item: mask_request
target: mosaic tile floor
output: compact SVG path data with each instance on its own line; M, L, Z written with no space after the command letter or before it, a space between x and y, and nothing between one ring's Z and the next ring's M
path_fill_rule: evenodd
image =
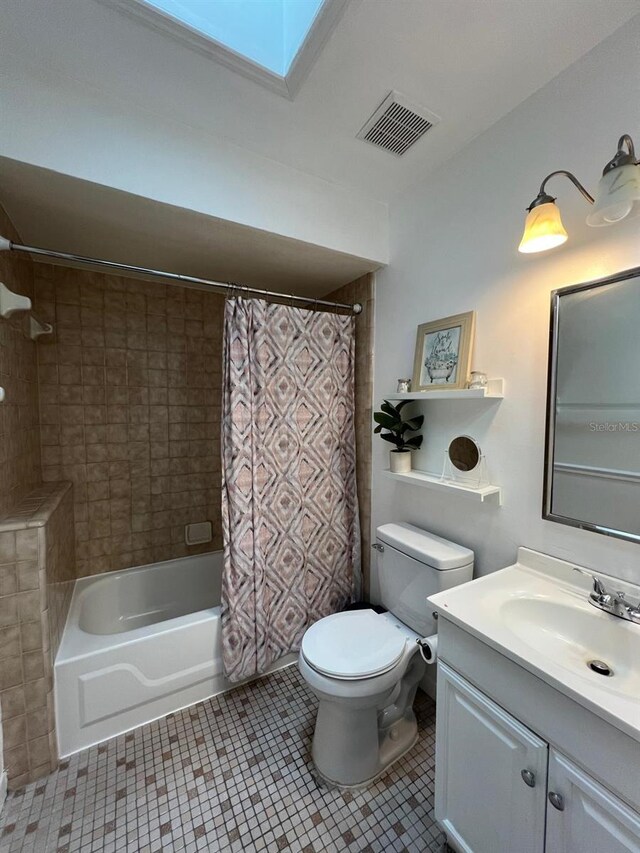
M9 796L0 821L0 853L155 853L159 851L204 851L250 853L290 851L301 853L404 851L411 853L437 853L444 839L432 819L434 763L435 705L419 691L416 707L421 734L418 745L371 788L354 794L318 788L309 771L308 762L316 704L294 666L175 714L70 758L52 775Z

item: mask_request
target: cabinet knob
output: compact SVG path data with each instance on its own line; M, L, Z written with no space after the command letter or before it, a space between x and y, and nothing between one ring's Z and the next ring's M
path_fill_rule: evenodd
M523 769L521 772L521 776L526 785L531 788L534 788L536 783L535 774L531 771L527 769Z
M563 811L565 807L564 799L562 795L555 792L549 792L548 797L549 801L554 808L560 811Z

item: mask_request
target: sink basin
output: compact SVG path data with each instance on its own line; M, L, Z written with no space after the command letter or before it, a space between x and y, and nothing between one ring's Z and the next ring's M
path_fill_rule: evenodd
M628 622L600 610L589 603L590 580L575 572L571 563L520 547L517 564L429 597L429 606L436 608L439 616L452 622L635 738L640 740L640 625ZM601 575L608 588L621 589L634 600L640 597L640 588ZM603 662L612 674L602 674L589 667L593 661Z
M640 696L640 629L635 638L615 617L602 613L587 603L566 603L540 598L522 596L508 599L499 604L498 613L506 628L537 652L582 678L597 688L631 696ZM604 662L610 667L612 673L609 677L595 671L588 666L593 660Z

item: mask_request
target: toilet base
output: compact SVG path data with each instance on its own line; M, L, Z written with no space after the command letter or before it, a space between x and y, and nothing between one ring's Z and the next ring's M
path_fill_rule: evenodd
M301 671L312 688L319 701L312 747L312 758L317 774L326 784L345 789L359 788L369 784L383 773L415 744L418 736L416 718L412 708L418 685L426 666L419 655L412 650L405 663L406 668L402 677L394 684L395 678L379 681L380 692L372 691L360 696L353 695L346 699L319 688L328 680L313 675L304 659L299 660ZM315 683L309 683L312 676Z
M342 783L328 777L318 767L312 759L310 770L319 786L334 790L351 791L365 789L389 771L393 765L411 750L419 739L415 718L412 727L410 721L402 719L397 725L399 730L397 738L393 740L390 738L382 743L380 749L380 766L373 776L357 783L349 784Z

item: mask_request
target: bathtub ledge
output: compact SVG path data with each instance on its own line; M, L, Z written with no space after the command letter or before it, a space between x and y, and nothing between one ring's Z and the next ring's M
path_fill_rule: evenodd
M45 483L30 492L8 513L0 519L0 533L27 529L44 527L63 499L72 488L72 484L69 480L52 483Z

